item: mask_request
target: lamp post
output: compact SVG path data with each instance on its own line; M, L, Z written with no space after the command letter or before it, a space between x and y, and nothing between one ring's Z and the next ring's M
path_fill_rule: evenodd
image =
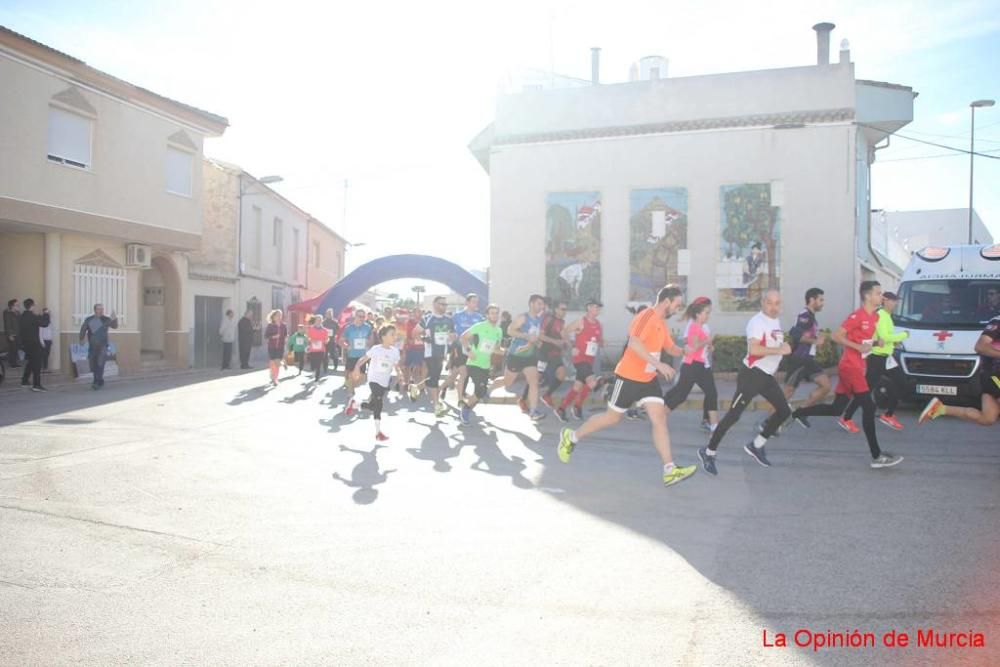
M974 159L975 155L974 148L974 144L975 112L976 108L989 107L994 106L995 101L991 99L975 100L970 104L971 118L970 149L970 172L969 195L968 228L968 244L973 244L973 187Z
M417 307L421 307L421 294L425 291L425 287L421 285L416 285L410 289L416 294L415 302Z

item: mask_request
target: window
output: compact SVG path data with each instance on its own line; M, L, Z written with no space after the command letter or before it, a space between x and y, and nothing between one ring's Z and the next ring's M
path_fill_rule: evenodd
M292 268L292 276L293 280L298 280L299 276L299 265L300 255L299 240L300 234L299 229L293 227L292 232L293 251Z
M320 243L317 241L313 241L313 254L314 264L315 268L320 269Z
M282 287L272 286L272 309L284 310L284 288Z
M193 157L191 153L174 148L168 146L166 165L166 190L171 193L190 197L193 193L192 191Z
M79 325L93 313L93 309L96 304L102 304L106 315L117 314L120 327L126 323L126 278L124 269L99 265L75 263L73 267L74 305L73 319L75 324Z
M83 116L69 112L57 107L49 107L48 146L48 159L54 162L88 169L91 165L91 120Z
M251 240L252 246L251 259L252 267L256 269L261 269L261 251L263 235L262 222L262 210L258 207L254 206L252 210L253 212L253 223L251 231L252 236Z
M275 249L276 263L276 272L279 276L283 274L283 249L282 245L283 237L283 224L282 220L278 218L274 218L273 225L273 245Z

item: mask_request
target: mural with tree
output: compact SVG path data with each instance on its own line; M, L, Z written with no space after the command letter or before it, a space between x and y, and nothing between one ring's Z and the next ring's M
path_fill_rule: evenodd
M651 302L660 288L670 282L686 289L690 265L687 234L688 224L687 212L688 197L686 188L634 189L630 194L630 268L629 301Z
M566 301L570 310L584 311L586 301L590 298L600 299L601 281L600 256L600 238L601 209L600 194L596 192L579 192L575 193L549 193L546 202L546 297Z
M780 183L727 185L721 187L721 215L720 258L717 270L717 287L719 291L720 310L751 312L758 310L761 295L769 288L780 289L780 208L777 193L780 189Z

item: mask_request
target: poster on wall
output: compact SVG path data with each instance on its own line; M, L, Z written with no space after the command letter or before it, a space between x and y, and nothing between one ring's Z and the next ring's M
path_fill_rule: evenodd
M630 194L630 266L629 301L648 303L653 301L658 290L666 284L674 284L686 290L688 276L690 272L690 259L687 236L688 222L687 216L688 202L687 190L683 188L633 189Z
M93 381L93 375L90 369L88 356L89 352L89 343L85 342L78 344L74 343L69 346L70 356L75 378L79 381ZM113 342L108 342L104 378L118 376L119 372L117 364L117 345Z
M783 194L780 182L750 184L728 185L721 187L721 210L720 251L716 274L716 284L719 292L720 310L734 312L753 312L759 309L761 296L768 288L780 289L780 214Z
M575 192L571 193L548 193L546 203L546 296L551 299L566 301L570 311L584 311L586 301L592 298L600 300L601 279L600 262L600 244L601 202L599 192Z

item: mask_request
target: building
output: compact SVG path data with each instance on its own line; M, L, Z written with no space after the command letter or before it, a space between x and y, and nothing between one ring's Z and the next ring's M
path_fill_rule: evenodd
M969 239L969 208L964 208L911 211L894 211L876 210L872 211L872 220L874 237L879 239L878 231L882 230L886 237L895 241L904 250L905 264L909 259L909 255L927 246L936 245L965 245ZM973 243L987 245L995 242L992 235L977 213L973 209L972 233Z
M345 239L315 218L309 218L307 227L308 249L308 265L306 271L306 286L305 293L309 299L323 293L344 277L344 262L347 243Z
M802 306L803 292L814 285L826 289L830 325L855 307L858 282L872 277L894 285L901 269L871 245L869 168L885 138L912 120L914 92L907 86L856 79L846 41L837 63L829 63L830 24L818 24L817 65L668 79L665 58L643 59L625 83L599 84L599 51L594 51L594 77L588 86L562 79L550 88L535 84L498 97L495 119L469 146L491 180L491 299L518 313L533 291L569 301L572 311L581 311L586 300L594 295L604 301L608 335L622 339L628 319L627 302L650 302L657 288L668 282L681 284L689 298L706 294L716 303L712 324L719 333L740 334L767 287L784 290L783 318L786 323Z
M50 364L54 369L69 369L70 344L76 342L81 324L98 301L119 317L119 328L112 336L121 370L129 373L140 368L141 350L148 348L172 365L187 366L190 360L192 314L186 306L188 265L184 252L199 249L202 237L202 156L204 139L221 135L228 125L228 119L168 98L106 74L70 56L0 26L0 148L0 298L31 298L53 313L54 339L59 342Z

